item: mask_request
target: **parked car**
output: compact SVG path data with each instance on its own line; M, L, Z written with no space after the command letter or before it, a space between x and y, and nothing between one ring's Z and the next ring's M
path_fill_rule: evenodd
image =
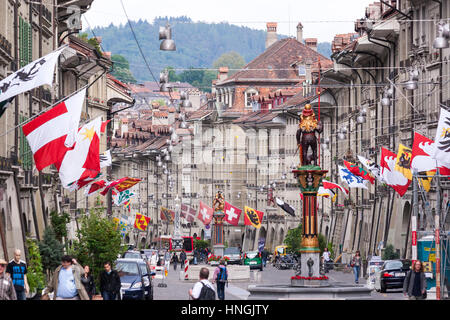
M403 284L407 273L410 269L411 265L411 260L402 260L398 259L396 260L386 260L380 269L376 274L375 279L375 285L374 283L375 290L384 293L388 289L403 288Z
M147 259L146 255L138 251L130 250L131 251L127 251L123 254L122 258L131 259L140 259L147 260Z
M121 282L121 300L153 300L153 289L152 278L155 274L151 272L146 262L141 259L122 258L116 261L116 269L119 275Z
M259 251L250 251L245 253L244 252L243 263L245 265L249 265L250 267L250 269L258 269L261 271L263 271L263 266L261 254Z
M229 247L224 249L224 257L226 257L230 260L228 260L228 264L242 264L242 258L241 253L238 247Z

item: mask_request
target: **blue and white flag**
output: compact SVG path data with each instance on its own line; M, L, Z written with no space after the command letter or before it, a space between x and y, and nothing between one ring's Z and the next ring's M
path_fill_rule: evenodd
M350 172L347 168L341 166L337 166L339 167L339 172L341 180L345 181L351 189L352 188L359 188L368 189L366 185L366 184L368 180L366 180L361 177L357 176Z

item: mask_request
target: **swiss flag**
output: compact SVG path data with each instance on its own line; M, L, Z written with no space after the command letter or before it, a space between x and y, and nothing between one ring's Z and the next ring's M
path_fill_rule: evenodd
M210 208L207 206L201 201L200 200L198 219L200 220L205 224L203 225L208 225L211 223L214 211L212 208Z
M225 203L224 207L225 215L225 221L232 225L237 226L239 221L242 210L238 209L238 208L231 205L230 203L226 202Z
M53 164L59 169L58 163L60 164L68 151L73 149L80 119L82 108L86 93L86 89L84 89L49 110L26 124L21 128L33 153L36 168L40 171Z

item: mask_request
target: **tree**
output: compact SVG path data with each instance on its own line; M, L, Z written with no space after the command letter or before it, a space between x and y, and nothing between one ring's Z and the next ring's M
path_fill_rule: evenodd
M231 75L237 72L239 70L231 70L234 69L241 69L246 63L243 57L238 53L234 51L233 51L226 53L222 54L219 58L215 60L213 64L213 68L218 69L221 67L226 67L230 68L229 75Z
M288 230L288 231L284 240L284 242L287 246L287 251L291 253L297 253L299 252L301 248L302 232L302 224L298 224L300 225L296 228Z
M201 250L209 247L210 244L209 241L205 240L198 239L194 239L194 248L198 250Z
M90 210L90 214L83 216L80 220L80 227L77 233L77 239L73 242L72 253L78 260L81 265L89 265L96 281L98 281L98 277L103 268L104 262L109 262L114 263L118 255L124 251L121 245L121 238L120 231L116 229L115 223L107 218L102 217L105 208L95 208Z
M38 292L45 287L45 278L39 247L36 240L31 239L27 237L26 243L28 255L27 279L29 286L31 292L37 291Z
M39 244L39 249L41 257L42 265L48 276L50 274L60 265L62 257L64 254L64 247L62 243L58 240L52 227L47 227L44 232L44 236L43 240Z
M399 258L399 254L396 251L393 245L392 244L388 244L384 250L383 252L382 259L385 260L390 260L397 259Z
M128 61L125 57L121 55L116 54L111 56L111 60L113 61L113 70L111 73L114 77L121 81L125 83L135 83L137 82L134 76L130 70L130 66Z
M58 241L62 243L64 238L68 237L67 236L67 225L70 221L70 215L64 212L60 215L55 211L50 212L50 220L52 228Z

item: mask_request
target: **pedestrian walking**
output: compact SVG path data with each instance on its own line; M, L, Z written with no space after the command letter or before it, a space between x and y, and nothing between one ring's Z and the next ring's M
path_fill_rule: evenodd
M81 277L84 272L83 268L70 256L66 255L61 258L61 265L56 268L52 278L44 290L42 300L48 300L48 294L52 292L54 293L53 298L55 300L89 300L89 297L81 281Z
M171 255L168 249L165 253L164 258L164 262L165 270L169 270L170 265Z
M21 250L17 249L14 252L14 259L9 262L6 268L6 273L8 273L13 281L14 287L16 292L17 300L26 300L26 296L29 292L29 287L27 279L27 266L25 261L21 260Z
M93 277L90 272L90 268L87 264L84 268L84 273L81 278L81 281L84 286L86 291L88 295L90 300L92 300L92 299L95 294L95 285Z
M113 270L110 262L106 262L104 265L104 269L100 275L100 289L103 300L116 300L120 298L121 281L118 272L115 270Z
M150 262L151 266L155 266L156 268L157 264L157 263L159 259L158 255L156 251L154 251L153 250L152 255L150 259Z
M426 299L426 290L427 286L425 274L424 275L422 262L420 260L416 260L411 270L409 270L405 278L403 286L403 294L409 297L409 300L421 300Z
M173 266L175 271L177 269L178 261L179 261L178 256L175 252L172 259Z
M0 259L0 300L17 300L17 298L13 282L10 275L6 273L6 268L8 264L4 259Z
M219 262L219 266L215 269L213 277L213 285L215 281L217 284L217 295L219 300L224 300L225 298L225 285L228 284L228 271L225 264L225 261L222 257Z
M180 254L180 268L183 269L185 261L187 257L185 251L186 250L182 250L182 252Z
M194 286L192 289L189 289L189 297L195 300L216 300L216 293L214 289L212 284L208 281L209 276L209 272L208 268L202 267L200 270L199 276L199 280Z
M261 253L262 261L264 269L266 267L267 259L268 261L269 252L266 248L264 248Z
M351 266L353 269L355 277L355 283L357 284L359 283L359 279L361 267L361 259L360 252L361 251L357 250L351 261Z
M323 269L326 274L328 271L328 262L329 264L331 259L330 256L330 251L329 253L328 248L325 247L323 253L322 252L322 257Z

